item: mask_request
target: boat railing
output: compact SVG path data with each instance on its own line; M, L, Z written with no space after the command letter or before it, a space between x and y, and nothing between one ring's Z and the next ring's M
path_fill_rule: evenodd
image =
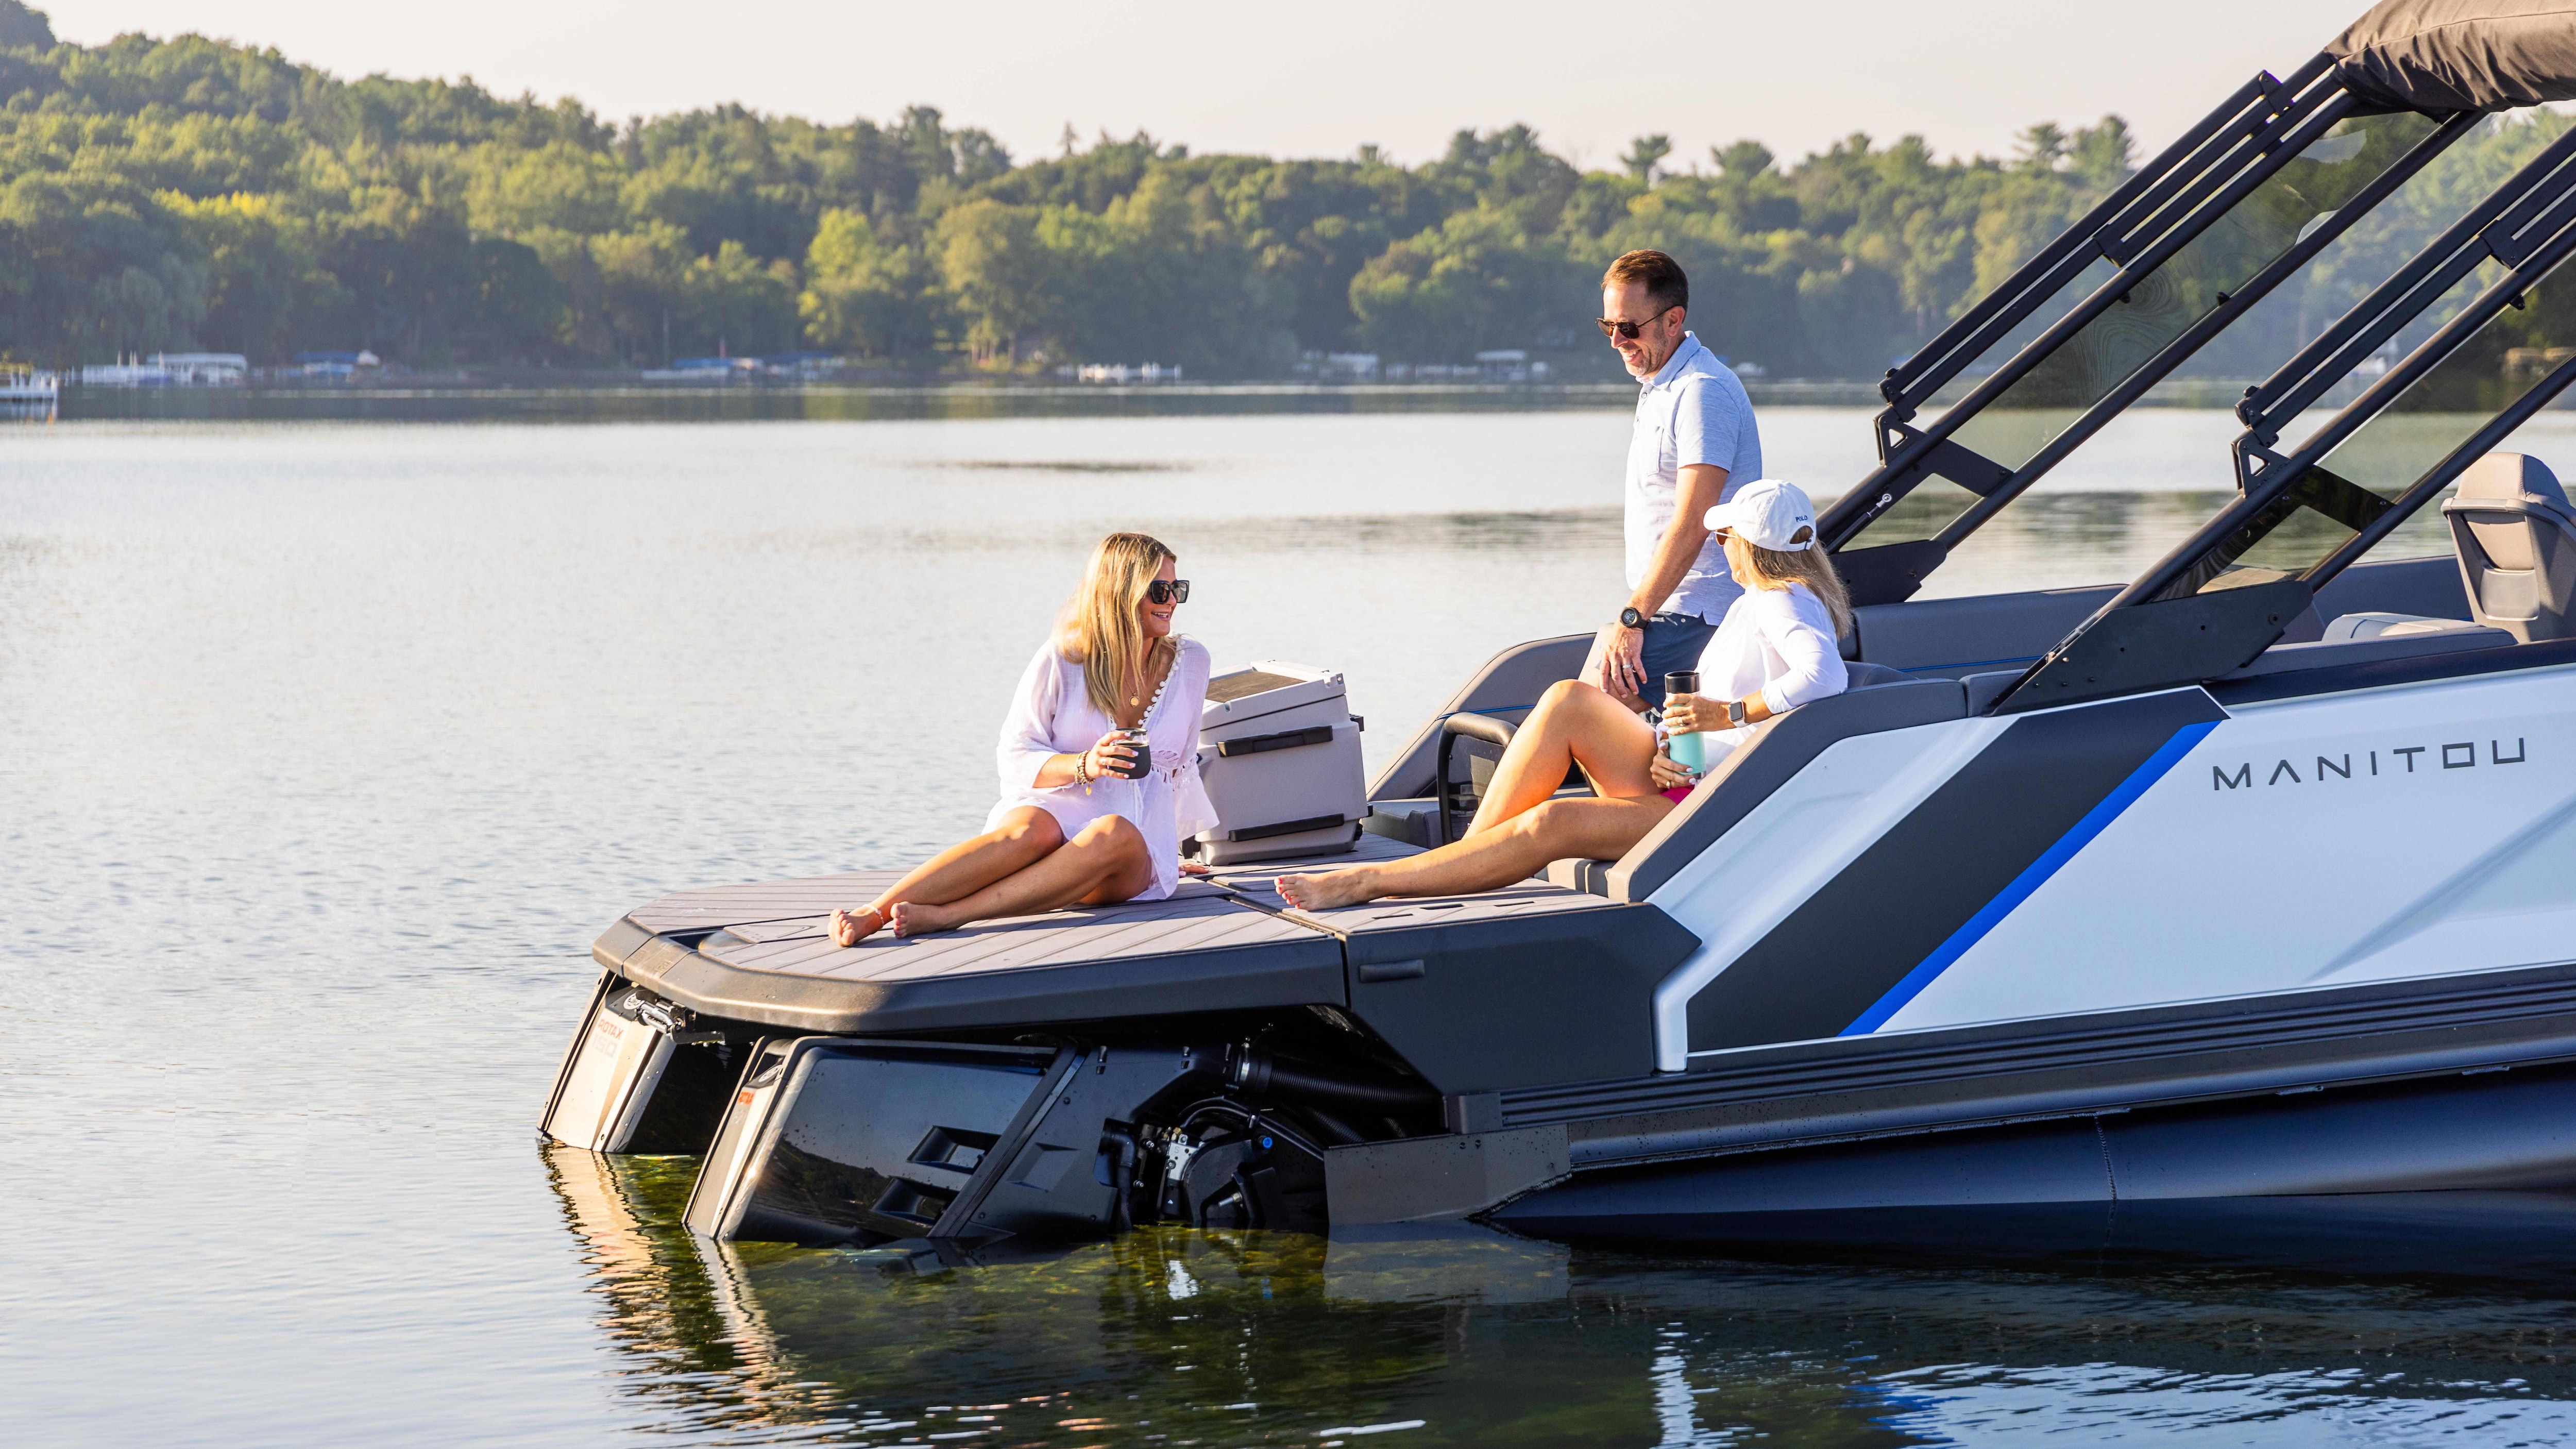
M2359 104L2322 54L2284 82L2258 77L2077 223L1882 385L1890 404L1874 424L1882 465L1826 511L1820 528L1857 603L1894 603L1912 595L1949 552L2330 245L2477 123L2476 115L2377 110ZM1932 424L1917 428L1912 419L1940 388L1990 361L1996 364ZM2037 337L2016 347L2013 337L2055 298L2064 309ZM1936 477L1952 486L1918 493Z
M2317 592L2405 522L2576 380L2576 283L2549 279L2576 250L2576 132L2543 151L2253 392L2240 413L2249 425L2236 444L2241 493L2039 661L1996 707L2003 713L2218 677L2248 662L2308 610ZM2284 424L2347 378L2409 325L2448 302L2452 309L2436 330L2284 456L2270 447Z

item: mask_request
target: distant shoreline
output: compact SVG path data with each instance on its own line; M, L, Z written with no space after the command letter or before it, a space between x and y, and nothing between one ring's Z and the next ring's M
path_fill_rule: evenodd
M1603 410L1628 407L1637 394L1626 382L1546 383L1346 383L1272 382L1094 385L976 381L865 384L774 382L697 385L597 376L540 382L463 374L402 377L368 385L278 385L178 388L66 387L54 421L849 421L960 418ZM1833 407L1876 411L1882 404L1873 384L1846 381L1754 380L1745 385L1756 407ZM2242 380L2169 380L2141 401L2146 406L2224 409L2243 393Z

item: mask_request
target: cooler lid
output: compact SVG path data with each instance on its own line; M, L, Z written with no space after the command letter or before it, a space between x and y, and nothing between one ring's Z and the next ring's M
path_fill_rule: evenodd
M1276 660L1255 662L1249 667L1211 677L1201 720L1203 729L1236 723L1320 701L1344 697L1346 690L1342 674L1308 665Z

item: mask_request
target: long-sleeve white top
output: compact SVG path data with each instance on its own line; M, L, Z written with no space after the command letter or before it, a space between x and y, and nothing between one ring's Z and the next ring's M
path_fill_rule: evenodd
M1066 659L1054 639L1040 648L1025 671L1000 733L997 755L1002 797L988 817L986 829L996 828L1010 810L1028 805L1046 810L1069 838L1098 817L1122 815L1143 834L1155 863L1158 884L1136 899L1165 899L1178 887L1179 840L1215 825L1216 815L1199 778L1196 758L1197 738L1210 671L1210 655L1203 645L1183 635L1167 680L1142 723L1149 735L1152 769L1141 781L1112 776L1045 789L1034 784L1039 771L1053 754L1082 754L1118 725L1087 696L1082 663Z
M1758 692L1774 715L1843 690L1849 682L1829 610L1805 585L1793 583L1783 588L1749 588L1735 601L1705 647L1700 661L1701 697L1717 700L1740 699Z

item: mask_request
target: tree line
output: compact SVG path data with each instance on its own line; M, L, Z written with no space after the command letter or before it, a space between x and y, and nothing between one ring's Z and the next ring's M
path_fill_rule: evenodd
M1457 133L1440 159L1408 168L1370 146L1341 161L1198 154L1145 135L1081 144L1068 130L1057 156L1025 161L927 106L836 126L727 106L612 124L572 101L500 98L466 80L339 79L270 51L190 36L59 43L42 13L0 0L0 356L60 364L159 350L236 350L258 361L363 346L407 364L648 365L677 356L818 349L916 370L1157 359L1209 376L1279 376L1308 351L1372 351L1391 361L1461 361L1481 348L1573 349L1608 366L1588 329L1600 268L1635 246L1672 251L1692 274L1696 324L1723 352L1782 376L1874 378L2130 171L2135 147L2118 116L2072 132L2044 123L2023 132L2014 158L1939 158L1915 135L1884 146L1859 133L1788 165L1751 139L1677 165L1667 137L1639 137L1613 169L1580 169L1524 126Z

